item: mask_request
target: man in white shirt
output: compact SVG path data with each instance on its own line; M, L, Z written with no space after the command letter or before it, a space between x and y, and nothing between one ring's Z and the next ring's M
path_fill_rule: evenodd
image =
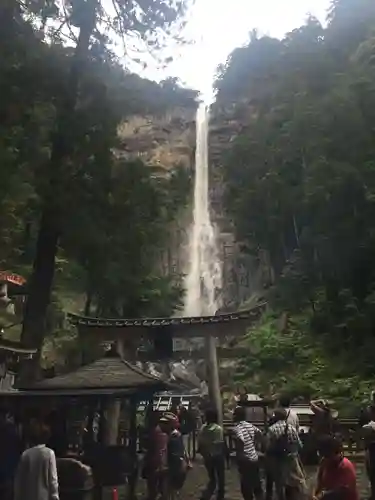
M297 414L294 410L290 408L291 402L290 398L286 396L282 396L279 400L279 404L281 408L282 408L286 411L287 417L287 423L292 426L296 429L297 433L299 433L299 419Z
M15 491L14 500L23 500L27 499L34 500L59 500L58 481L55 452L44 444L48 441L49 428L40 420L35 419L31 422L30 431L30 438L32 446L22 454L17 470L15 480Z

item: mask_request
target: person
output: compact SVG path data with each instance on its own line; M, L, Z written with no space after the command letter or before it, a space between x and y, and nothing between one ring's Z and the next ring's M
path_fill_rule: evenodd
M262 498L263 494L262 490L260 477L259 458L257 450L257 443L260 443L262 436L260 429L246 421L246 408L242 406L238 406L234 411L234 421L235 425L233 433L235 444L237 465L240 478L241 492L244 500L252 500L254 496L258 499Z
M337 416L337 411L333 410L330 405L328 401L322 400L316 400L310 402L310 407L313 413L312 424L313 432L317 440L323 438L328 435L333 435L335 430L335 420Z
M280 397L279 402L280 407L284 409L287 413L287 420L288 424L292 425L297 431L298 434L299 432L299 419L297 413L290 407L291 405L291 400L288 396L284 395Z
M168 437L166 432L164 432L159 424L159 413L154 411L150 412L148 422L149 427L146 442L146 450L142 474L143 478L147 481L148 500L155 500L159 494L163 495L165 491L165 474L167 463L167 449Z
M319 452L322 458L318 471L317 482L314 498L317 500L358 500L359 498L356 482L356 474L354 466L348 459L343 456L343 451L342 444L335 436L326 436L320 441L319 448Z
M375 498L375 405L372 405L369 410L369 421L362 427L365 444L366 456L366 469L368 477L370 483L371 493L371 499L374 500Z
M46 423L41 419L33 418L30 424L30 441L31 447L23 452L17 468L14 486L14 500L23 500L27 499L38 500L59 500L58 479L57 472L56 459L54 451L46 446L49 435L49 429Z
M276 488L276 492L279 500L301 498L305 496L307 491L306 480L302 466L299 459L299 451L302 445L297 432L295 428L287 422L287 412L282 408L275 410L275 423L268 429L267 438L266 454L268 466L268 472L271 476Z
M201 428L198 438L198 451L203 457L208 476L208 483L201 496L201 500L209 500L213 495L217 488L217 500L223 500L225 495L225 448L223 428L218 423L218 414L216 410L211 408L206 410L205 415L205 419L206 423Z
M179 417L180 428L179 429L183 437L184 446L187 451L189 448L189 436L192 431L191 426L191 422L189 410L183 405L181 405L180 408L178 417Z
M200 429L202 426L202 416L200 412L198 404L196 402L190 401L188 411L189 409L192 426L194 430Z
M21 440L17 432L16 425L9 420L7 411L3 407L0 410L0 473L0 498L7 500L10 498L11 494L15 471L21 454Z
M191 468L190 460L186 453L184 446L182 435L179 429L179 421L176 415L169 412L168 411L160 420L163 430L168 434L167 455L167 496L169 500L174 500L180 493L186 478L188 468Z
M370 411L368 407L364 408L361 408L359 414L358 419L358 423L360 427L362 427L370 422L371 418L370 413Z
M170 413L176 416L180 424L181 424L180 418L181 408L182 407L181 402L181 398L175 397L173 397L171 402L171 406L169 412Z

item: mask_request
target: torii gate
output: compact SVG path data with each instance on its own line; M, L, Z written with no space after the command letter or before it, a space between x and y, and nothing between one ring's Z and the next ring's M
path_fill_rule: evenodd
M146 342L153 341L155 350L165 354L158 359L173 358L173 338L191 339L196 338L226 338L231 336L236 337L243 335L249 327L259 319L266 307L266 303L262 303L249 310L226 314L219 314L214 316L167 318L110 319L87 317L74 314L68 314L68 321L77 327L79 335L86 340L94 337L101 342L116 342L120 355L135 362L138 348ZM210 353L206 353L210 396L216 407L220 416L222 412L222 407L216 348L211 348Z

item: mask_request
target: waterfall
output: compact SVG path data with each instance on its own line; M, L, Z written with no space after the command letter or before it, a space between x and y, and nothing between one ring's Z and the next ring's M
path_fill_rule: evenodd
M211 221L209 201L208 143L209 121L209 113L205 104L201 103L197 111L196 124L196 142L195 173L193 219L189 235L188 258L188 272L185 279L185 287L184 316L197 316L214 315L220 306L220 295L222 284L222 277L221 266L217 244L215 228ZM205 338L206 354L206 366L210 399L218 411L219 421L222 421L222 408L216 348L216 339L210 335Z
M184 316L195 316L214 315L220 306L220 295L222 284L222 274L215 229L211 221L209 205L208 139L209 125L209 113L206 105L202 102L197 110L196 123L196 143L193 221L190 229L188 251L188 271L185 280L185 287Z

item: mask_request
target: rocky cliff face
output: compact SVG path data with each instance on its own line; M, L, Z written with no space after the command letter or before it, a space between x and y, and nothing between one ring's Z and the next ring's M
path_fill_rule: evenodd
M211 116L209 142L210 179L211 189L210 197L214 220L219 229L220 237L220 244L223 266L223 310L236 310L242 303L252 301L262 287L262 274L259 269L257 260L247 254L243 253L241 249L241 242L237 242L235 238L233 222L226 212L224 203L225 191L225 179L223 169L223 159L227 153L238 134L243 131L252 113L251 107L247 101L238 103L215 103L211 109Z
M195 109L175 108L163 116L134 116L123 122L119 130L120 144L119 153L128 158L140 158L147 163L156 167L160 167L161 171L167 171L174 167L179 166L190 169L193 168L195 145Z

